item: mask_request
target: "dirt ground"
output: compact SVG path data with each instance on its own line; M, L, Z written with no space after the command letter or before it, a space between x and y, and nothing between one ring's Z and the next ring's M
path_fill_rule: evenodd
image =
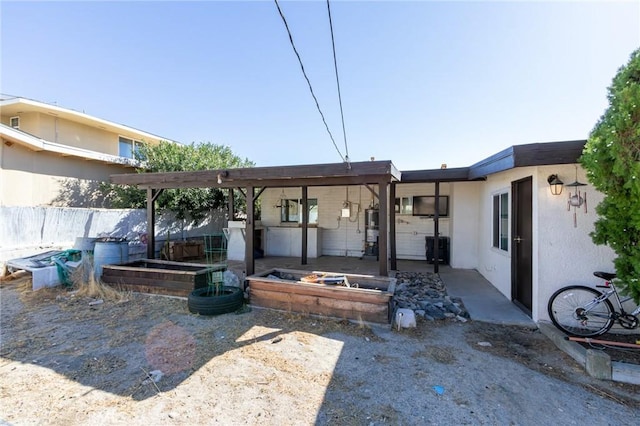
M597 424L632 424L640 411L640 387L593 379L537 330L473 322L419 322L417 329L401 330L245 307L241 312L209 318L188 313L185 299L125 293L119 300L98 299L63 289L28 290L24 279L0 284L0 424L211 424L325 424L350 425L403 424L558 424L585 421Z

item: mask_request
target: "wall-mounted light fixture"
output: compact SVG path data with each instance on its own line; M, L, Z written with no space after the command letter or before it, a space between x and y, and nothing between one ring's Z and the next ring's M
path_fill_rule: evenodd
M563 186L563 182L560 180L556 174L552 174L551 176L550 174L547 180L550 186L550 190L553 196L554 195L560 195L562 192Z
M222 171L217 174L217 182L218 184L222 184L224 178L228 177L228 171Z

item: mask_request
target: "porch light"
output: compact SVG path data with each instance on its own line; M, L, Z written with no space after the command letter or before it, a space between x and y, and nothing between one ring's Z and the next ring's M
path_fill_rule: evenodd
M547 180L550 186L550 190L553 196L554 195L560 195L562 192L563 186L563 182L560 180L556 174L552 174L551 176L550 174Z

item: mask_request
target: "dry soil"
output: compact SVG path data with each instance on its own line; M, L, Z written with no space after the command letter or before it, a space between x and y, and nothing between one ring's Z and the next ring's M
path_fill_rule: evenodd
M75 425L122 424L262 424L292 425L319 424L354 425L401 424L631 424L637 421L640 405L640 387L594 379L536 330L473 322L419 322L416 329L402 330L258 309L244 309L239 313L210 317L189 314L185 299L126 293L120 300L98 299L63 289L27 290L28 283L19 280L1 284L0 422L17 425L38 424Z

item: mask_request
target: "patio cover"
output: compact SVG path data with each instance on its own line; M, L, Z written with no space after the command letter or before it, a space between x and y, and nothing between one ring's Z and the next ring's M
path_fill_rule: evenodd
M301 187L303 207L301 263L307 264L307 236L308 230L307 187L319 186L366 185L379 199L379 215L386 218L392 216L390 222L393 223L393 209L389 209L389 199L393 200L394 195L389 193L389 186L400 181L401 174L390 161L369 161L365 162L337 163L285 166L221 169L200 171L124 174L111 175L110 181L115 184L132 185L147 191L147 214L148 244L147 255L150 259L154 258L155 240L155 201L162 190L181 188L223 188L231 190L238 189L247 201L247 210L246 229L247 235L254 235L255 225L255 202L266 188L291 187ZM386 277L389 271L387 247L388 231L388 221L382 220L379 225L379 274ZM253 238L247 238L245 252L246 276L254 274L255 270ZM378 185L378 193L375 193L371 185Z

